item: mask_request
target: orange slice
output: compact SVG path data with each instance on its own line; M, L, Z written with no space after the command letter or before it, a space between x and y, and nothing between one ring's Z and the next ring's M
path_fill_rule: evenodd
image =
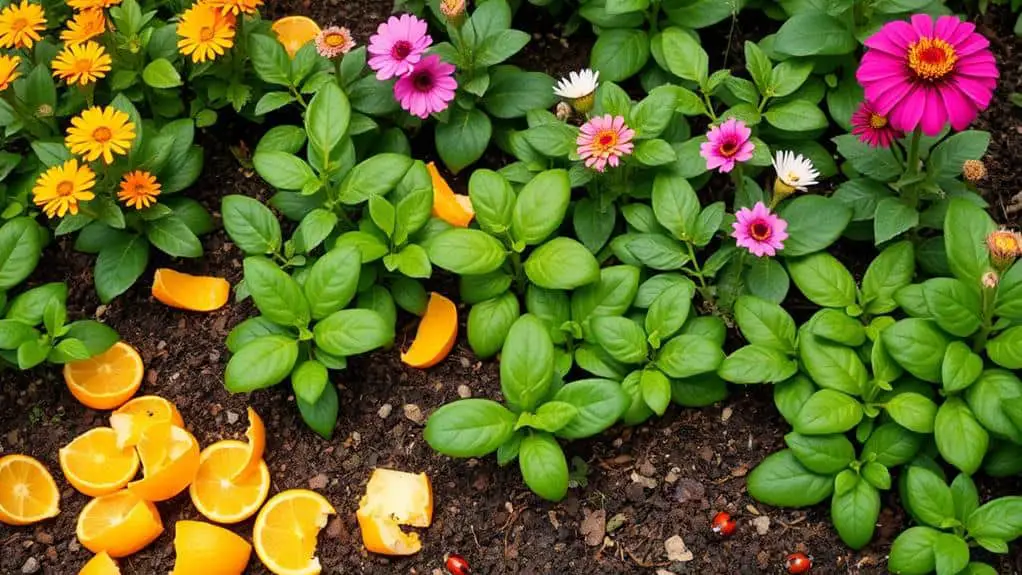
M421 550L421 542L418 533L406 533L401 530L400 525L427 527L432 523L433 497L430 481L425 474L415 474L382 468L374 470L366 489L366 493L360 501L357 517L365 546L371 552L388 555L411 555Z
M200 457L199 445L194 436L184 429L169 423L160 423L149 426L142 434L137 448L143 469L143 479L131 482L126 488L145 501L162 501L172 498L187 488L192 482L198 470Z
M249 426L246 433L248 452L247 457L230 478L233 480L238 480L250 474L263 463L263 456L265 448L265 427L262 420L254 410L250 407L246 409L249 421Z
M53 477L39 461L26 455L12 454L0 458L0 522L12 525L26 525L54 517L60 513L59 505L60 495Z
M153 503L141 499L129 490L123 490L93 499L83 509L78 518L76 529L76 534L81 544L94 553L106 552L110 557L118 558L127 556L137 552L151 543L163 532L163 527L158 511Z
M254 515L266 500L270 486L270 477L268 468L264 461L259 460L254 472L251 472L239 479L232 478L232 474L247 458L251 450L249 445L243 442L231 440L225 440L212 444L201 452L199 468L195 478L189 488L189 494L194 505L201 514L212 521L227 524L238 523Z
M141 358L134 348L123 342L118 342L107 351L89 359L65 364L63 372L66 384L74 397L85 406L100 410L113 409L122 405L136 393L141 384L144 372L144 366Z
M313 491L295 489L279 493L269 500L257 516L253 533L253 542L257 555L266 567L276 575L315 575L321 572L320 561L315 557L318 533L327 523L329 515L337 513L324 497Z
M110 423L117 435L117 447L123 447L136 446L141 436L143 431L151 425L158 423L167 422L183 428L184 424L183 420L175 405L162 397L154 396L141 396L132 399L113 412L110 417Z
M176 558L173 570L170 575L242 575L250 559L252 549L250 544L238 535L224 528L198 521L178 521L175 525L174 547Z
M158 268L155 273L152 289L152 296L159 301L169 306L185 310L205 312L216 310L224 306L228 301L230 289L230 284L224 278L204 276L196 276L179 272L166 268Z
M289 16L276 20L271 27L291 58L306 44L314 40L321 30L318 24L313 20L304 16Z
M82 569L78 575L120 575L121 573L115 561L105 552L100 552L91 559Z
M475 214L469 196L455 194L449 185L439 172L434 163L430 162L426 165L433 184L433 205L432 214L450 224L457 227L468 227Z
M108 494L119 490L136 476L139 466L139 458L133 448L118 447L115 430L101 426L88 431L80 435L59 451L60 466L68 482L81 493L94 497Z
M425 312L417 330L416 336L408 351L401 354L401 360L412 367L421 368L428 368L434 366L448 356L456 340L458 331L458 319L456 306L453 301L435 292L432 292Z

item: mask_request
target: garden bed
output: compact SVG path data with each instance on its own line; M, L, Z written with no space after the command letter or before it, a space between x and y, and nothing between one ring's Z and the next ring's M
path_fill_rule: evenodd
M464 555L476 573L496 575L507 573L722 573L781 572L785 555L797 550L812 554L819 573L883 573L891 542L909 523L893 491L885 493L876 538L862 552L850 552L833 531L825 505L804 511L773 508L756 502L745 492L745 476L767 455L781 448L789 427L776 411L769 387L735 388L721 404L701 409L670 408L664 417L634 428L617 426L594 439L570 444L567 457L583 459L589 468L585 483L557 505L540 500L524 486L515 467L501 469L492 457L464 462L437 455L422 438L422 426L432 410L461 396L497 398L500 389L496 362L478 362L461 334L452 354L441 365L423 372L400 363L396 349L374 352L331 376L339 388L341 415L332 440L321 440L301 422L290 387L283 385L249 395L230 395L221 383L228 355L223 341L232 327L254 312L250 301L202 315L174 310L152 299L148 276L109 305L100 305L93 288L92 258L73 251L69 240L52 243L31 283L67 280L69 316L100 318L140 351L148 370L140 393L160 395L174 402L201 445L244 435L246 405L256 409L268 426L266 459L273 481L272 492L293 488L314 488L328 498L339 513L320 535L318 553L326 573L438 573L448 552ZM0 388L0 453L27 452L57 471L57 450L83 431L105 423L106 414L86 409L69 395L57 369L25 373L3 372ZM365 553L354 514L369 474L377 466L427 473L432 480L436 501L433 527L422 530L423 552L408 558L386 558ZM1022 178L1022 116L1006 97L1022 87L1022 48L1007 18L994 11L983 22L993 42L1002 76L995 102L979 122L994 135L987 161L991 176L982 185L997 221L1018 225L1020 212L1008 213ZM88 499L61 481L61 516L33 527L0 526L0 573L18 573L34 559L43 573L74 574L92 555L74 539L75 519ZM255 173L242 167L228 148L243 142L251 149L258 139L236 126L225 133L219 127L201 137L208 155L203 177L189 194L215 214L224 195L241 194L265 200L273 192ZM267 1L267 17L303 12L323 21L359 22L353 29L360 45L390 10L390 2ZM159 507L167 530L152 546L120 562L122 572L130 574L168 573L174 564L172 523L182 519L201 519L185 493ZM590 42L585 27L562 47L554 30L543 30L520 57L524 63L557 76L584 64ZM204 259L171 264L181 271L226 277L233 285L242 278L242 255L221 229L203 238ZM740 523L735 536L722 540L710 530L710 520L717 511L728 511ZM1019 480L980 482L982 498L1022 492ZM1010 556L983 555L1002 574L1022 569L1022 554L1015 548ZM693 556L688 562L669 561L664 542L679 535ZM395 348L406 348L414 336L416 318L399 316ZM442 276L432 279L432 287L455 298L455 283ZM432 155L423 136L414 144L425 160ZM865 263L873 256L853 248L845 255ZM250 536L253 520L232 527L239 535ZM267 573L254 558L247 573ZM542 14L526 13L520 17L541 20ZM158 265L172 263L161 253Z

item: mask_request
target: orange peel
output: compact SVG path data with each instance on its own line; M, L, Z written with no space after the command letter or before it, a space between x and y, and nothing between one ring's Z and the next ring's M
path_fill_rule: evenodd
M54 517L60 513L59 505L60 493L52 476L43 464L30 456L18 454L12 454L0 458L0 523L11 525L27 525Z
M59 463L66 479L75 489L86 495L95 497L112 493L121 489L136 476L139 468L139 459L135 450L130 447L117 446L117 433L112 428L98 427L83 433L59 450Z
M245 539L224 528L204 522L183 520L175 524L174 546L176 557L173 570L170 575L242 575L250 559L252 547Z
M433 496L430 481L424 473L414 474L390 469L376 468L373 473L366 488L366 493L360 501L356 516L359 523L364 545L370 552L387 555L411 555L421 550L421 541L417 533L405 533L400 526L427 527L431 525L433 510Z
M431 292L426 310L418 327L415 339L407 352L401 353L401 359L405 364L418 368L428 368L434 366L447 357L451 351L457 338L458 328L457 308L454 302L438 293Z
M130 490L122 490L93 499L82 510L77 520L76 534L81 544L94 553L106 552L110 557L118 558L127 556L135 553L152 543L164 530L158 511L152 502L142 500Z
M63 371L65 381L73 396L84 405L93 409L104 410L117 408L129 400L139 389L144 373L144 364L138 352L131 346L121 340L104 352L89 359L65 364Z
M249 421L249 426L246 432L248 450L246 459L236 472L229 478L232 480L240 480L257 469L263 461L263 457L265 449L265 427L263 421L253 408L247 407L247 414Z
M292 59L305 44L314 40L321 30L319 25L313 20L304 16L287 16L274 21L271 28L276 34L279 41Z
M78 575L120 575L121 572L116 562L105 552L100 552L86 563Z
M132 399L113 412L109 419L111 428L117 433L117 447L129 447L137 445L143 432L150 426L159 423L171 423L179 427L184 427L183 419L173 403L159 396L141 396Z
M453 226L460 227L468 227L475 214L470 198L464 195L455 194L448 183L439 172L434 163L430 162L427 167L433 186L433 201L432 214Z
M160 268L155 271L152 289L153 297L166 305L176 308L192 311L207 312L216 310L224 306L228 302L231 284L225 279L218 277L190 275L167 268Z
M200 455L198 442L190 432L170 423L158 423L150 426L144 431L136 448L143 468L143 478L128 484L127 489L145 501L162 501L172 498L189 487L196 475L199 467Z

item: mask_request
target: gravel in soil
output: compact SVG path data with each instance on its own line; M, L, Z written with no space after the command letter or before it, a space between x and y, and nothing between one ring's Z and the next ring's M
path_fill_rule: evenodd
M188 426L203 446L224 438L243 438L246 405L260 412L267 426L267 459L275 492L291 488L315 488L329 498L339 513L319 536L319 554L326 573L442 573L445 554L460 553L480 574L597 573L782 573L785 554L799 550L813 555L819 573L883 573L891 540L908 524L893 493L886 495L874 543L860 552L850 552L831 529L825 504L808 510L775 509L754 502L745 491L745 476L762 458L780 448L787 427L774 410L769 388L739 389L721 404L700 410L671 408L666 417L635 428L616 427L597 439L569 444L568 456L585 462L590 471L559 505L540 501L525 488L516 469L499 469L493 458L463 461L436 456L421 438L422 420L437 407L466 395L496 398L500 392L496 363L478 363L462 337L449 358L433 369L421 372L402 365L395 348L352 361L349 369L332 375L340 393L341 415L333 440L324 441L303 427L287 384L245 396L228 394L221 383L227 355L223 342L231 327L252 313L251 304L233 304L207 315L176 311L150 297L151 275L108 306L99 305L92 288L91 257L74 252L68 241L53 244L32 282L66 280L71 287L70 317L97 317L113 326L142 353L147 369L141 393L162 395L177 404ZM29 527L0 526L0 573L76 573L91 556L74 538L75 520L87 500L60 477L56 451L80 433L107 423L106 414L84 408L66 392L58 369L0 374L0 455L18 452L39 457L54 474L62 491L60 517ZM370 556L362 548L354 512L370 472L376 465L429 474L436 494L434 525L423 531L424 551L410 559ZM994 131L987 188L996 193L995 207L1017 191L1019 114L1005 99L1020 83L1019 45L1003 22L988 18L1003 40L994 43L1006 78L995 104L982 121ZM255 175L238 166L224 143L207 138L207 170L193 195L215 213L222 195L239 193L266 199L271 192ZM352 25L360 43L389 11L389 2L342 3L331 0L314 4L307 1L270 2L269 14L277 16L294 11ZM180 519L201 519L185 494L158 506L167 531L150 547L120 562L126 574L167 573L173 566L173 524ZM241 254L220 230L204 239L206 257L197 261L155 261L187 272L220 275L235 283L241 279ZM555 75L583 64L589 40L571 38L586 48L546 53L543 47L522 57ZM711 533L710 520L717 511L727 511L739 521L736 535L723 540ZM982 482L985 497L1019 493L1018 481ZM396 347L407 346L415 332L414 319L401 317ZM1002 574L1020 570L1018 552L995 563ZM250 537L252 520L230 528ZM267 573L254 555L248 573Z

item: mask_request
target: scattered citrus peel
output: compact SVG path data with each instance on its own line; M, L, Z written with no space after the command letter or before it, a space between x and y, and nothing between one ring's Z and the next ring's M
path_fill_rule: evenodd
M401 354L401 360L408 365L418 368L428 368L434 366L447 357L452 349L457 337L458 329L458 319L456 306L454 302L438 293L432 292L425 312L417 330L416 336L408 351Z
M82 546L95 553L105 552L111 557L117 558L127 556L137 552L151 543L163 532L163 526L158 511L152 502L142 500L130 490L122 490L117 492L93 499L82 510L77 520L76 534Z
M256 514L268 496L271 481L268 468L264 461L259 460L256 470L238 479L231 479L231 475L248 456L250 449L249 445L243 442L234 440L223 440L208 446L201 452L199 469L189 488L189 493L193 504L202 515L214 522L228 524L241 522Z
M26 525L54 517L60 513L59 505L60 493L52 476L43 464L30 456L18 454L12 454L0 458L0 523L11 525Z
M174 546L176 558L173 570L170 575L242 575L250 559L252 548L250 544L241 537L226 529L205 522L182 520L175 524Z
M277 494L264 505L257 516L253 531L253 544L259 558L268 569L276 575L315 575L321 572L321 564L315 553L318 533L327 523L329 516L337 512L322 495L312 491L300 489L292 489Z
M227 280L218 277L190 275L167 268L160 268L155 271L152 289L153 297L166 305L176 308L192 311L207 312L216 310L224 306L229 298L230 284Z
M144 431L136 448L143 468L143 478L128 484L127 489L146 501L162 501L172 498L188 487L194 479L198 470L200 457L199 444L191 433L170 423L159 423L150 426Z
M434 163L430 162L426 165L433 184L433 203L432 214L455 227L468 227L475 214L470 198L464 195L455 194L449 185L439 172Z
M179 427L184 427L183 419L173 403L161 397L149 395L133 398L113 412L109 418L110 426L117 433L117 444L119 448L136 446L146 428L154 424L168 422Z
M304 16L287 16L274 21L271 28L276 34L279 41L292 59L305 44L314 40L321 30L318 24L313 20Z
M399 526L427 527L431 525L433 509L433 496L430 481L424 473L416 474L388 469L376 468L373 473L366 488L366 494L362 497L356 514L360 527L364 544L370 552L388 555L411 555L421 550L421 541L418 533L405 533Z
M121 573L117 564L106 552L100 552L86 563L78 575L120 575Z
M144 375L144 364L138 352L131 346L122 341L115 344L105 352L88 359L65 364L63 371L65 381L73 396L84 405L93 409L106 410L119 407L129 400L139 389Z
M265 445L265 427L263 422L259 415L251 407L247 407L247 413L249 421L249 426L246 432L246 437L248 440L248 455L244 463L230 478L232 480L238 480L258 469L263 460Z
M97 427L80 435L59 450L59 463L66 479L75 489L86 495L95 497L112 493L121 489L136 476L139 466L139 459L134 449L127 447L119 447L117 443L117 433L111 428Z

